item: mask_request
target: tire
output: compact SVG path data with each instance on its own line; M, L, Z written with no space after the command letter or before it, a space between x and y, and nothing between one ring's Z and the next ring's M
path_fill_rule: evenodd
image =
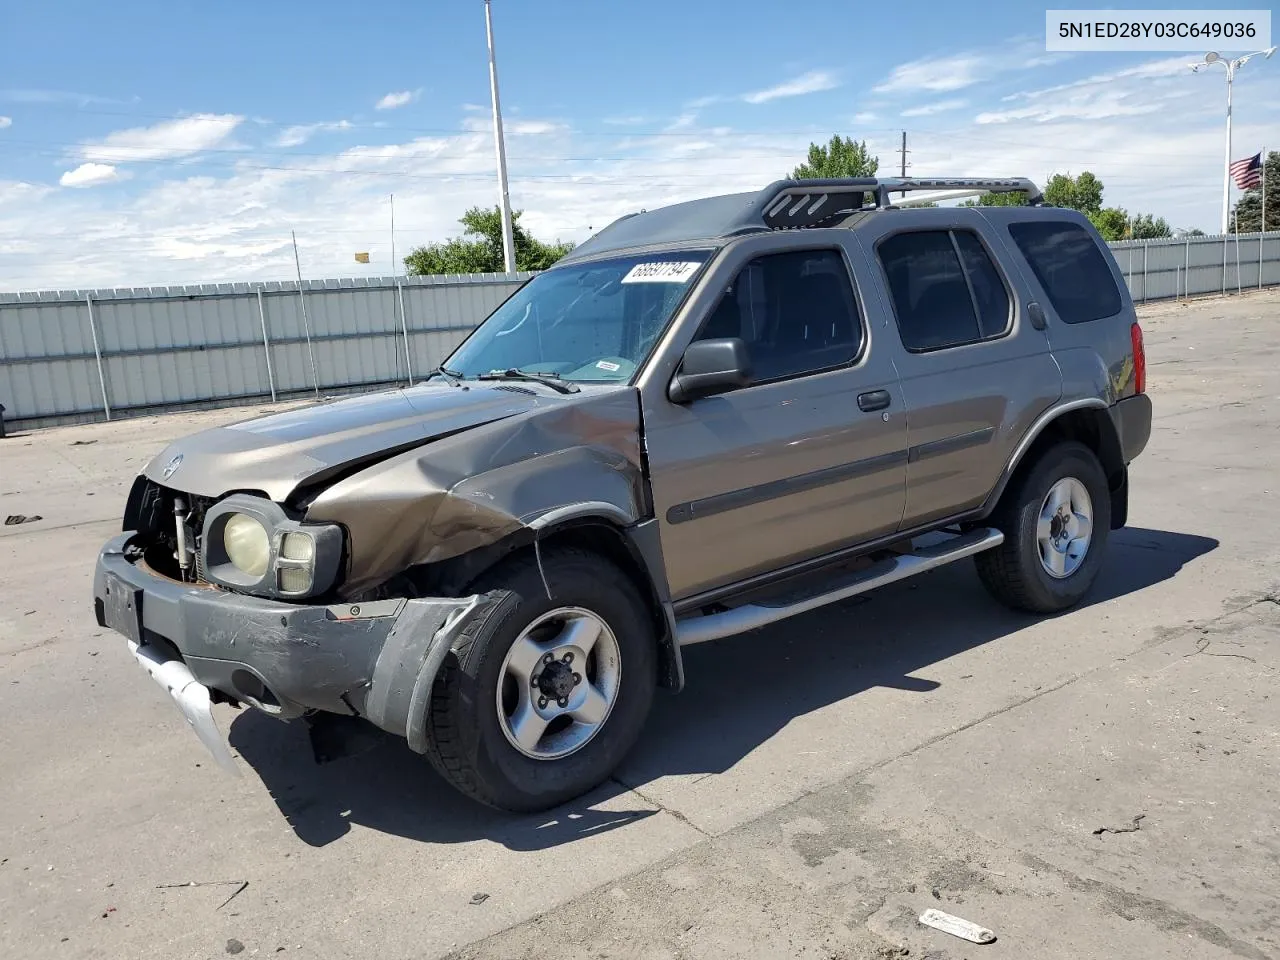
M1061 443L1046 450L1014 489L1007 490L992 519L992 524L1006 535L1002 545L974 556L979 577L993 597L1014 609L1036 613L1055 613L1076 605L1090 589L1103 563L1110 530L1110 493L1105 474L1095 454L1086 445L1074 441ZM1042 561L1041 534L1042 510L1049 510L1047 499L1051 491L1073 491L1069 481L1076 481L1087 494L1092 527L1087 546L1081 552L1078 539L1071 540L1072 522L1059 507L1057 525L1049 522L1050 531L1060 531L1058 542L1067 546L1066 554L1050 546L1048 563L1061 567L1055 577ZM1065 508L1081 523L1075 511L1083 500L1077 492Z
M652 616L635 585L623 571L602 556L576 548L544 548L541 566L533 553L514 558L484 576L470 589L496 598L495 608L460 637L436 680L427 725L429 761L454 787L487 806L514 812L542 811L579 797L607 779L635 743L647 717L657 683L657 645ZM550 614L554 617L532 634L543 650L554 646L577 617L590 626L594 617L605 625L587 658L587 668L553 666L563 684L575 683L565 700L553 702L561 691L544 693L536 684L542 675L551 676L545 661L533 656L536 667L522 675L531 681L528 688L514 678L527 629ZM582 679L611 703L594 733L568 715L555 719L533 749L546 756L530 756L515 743L516 718L529 715L540 698L552 713L583 690L570 676ZM581 736L589 738L563 755L552 755Z

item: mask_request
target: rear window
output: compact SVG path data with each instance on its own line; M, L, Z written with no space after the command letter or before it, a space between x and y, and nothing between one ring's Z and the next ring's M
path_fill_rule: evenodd
M1055 222L1024 222L1011 224L1009 230L1015 242L1030 265L1058 316L1066 323L1082 323L1116 315L1122 308L1122 299L1109 266L1093 238L1086 230L1076 224Z
M1010 307L1007 289L978 237L968 230L909 231L887 237L878 246L878 255L887 279L902 342L912 353L965 345L1004 335L1009 325Z

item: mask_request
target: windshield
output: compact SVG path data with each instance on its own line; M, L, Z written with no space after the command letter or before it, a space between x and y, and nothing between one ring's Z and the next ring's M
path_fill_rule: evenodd
M476 331L444 364L449 374L467 378L516 370L529 374L552 375L568 381L627 382L644 361L710 252L703 250L624 257L552 269L533 278L499 308Z

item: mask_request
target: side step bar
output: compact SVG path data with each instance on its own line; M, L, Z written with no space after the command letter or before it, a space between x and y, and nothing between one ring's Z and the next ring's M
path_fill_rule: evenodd
M914 552L885 559L843 581L836 589L783 605L747 604L718 613L681 619L676 624L678 644L683 647L750 631L936 568L998 546L1004 541L1003 533L995 529L979 529Z

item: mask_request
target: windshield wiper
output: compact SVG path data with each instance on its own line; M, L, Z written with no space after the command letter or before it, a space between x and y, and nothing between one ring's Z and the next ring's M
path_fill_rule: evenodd
M534 373L525 371L518 368L510 368L504 371L492 371L486 374L479 375L476 379L481 380L518 380L536 382L551 388L563 394L571 394L580 392L580 387L575 383L565 380L557 373Z
M452 386L456 387L461 385L462 374L451 370L443 365L440 365L432 371L431 375L439 375L444 379Z

